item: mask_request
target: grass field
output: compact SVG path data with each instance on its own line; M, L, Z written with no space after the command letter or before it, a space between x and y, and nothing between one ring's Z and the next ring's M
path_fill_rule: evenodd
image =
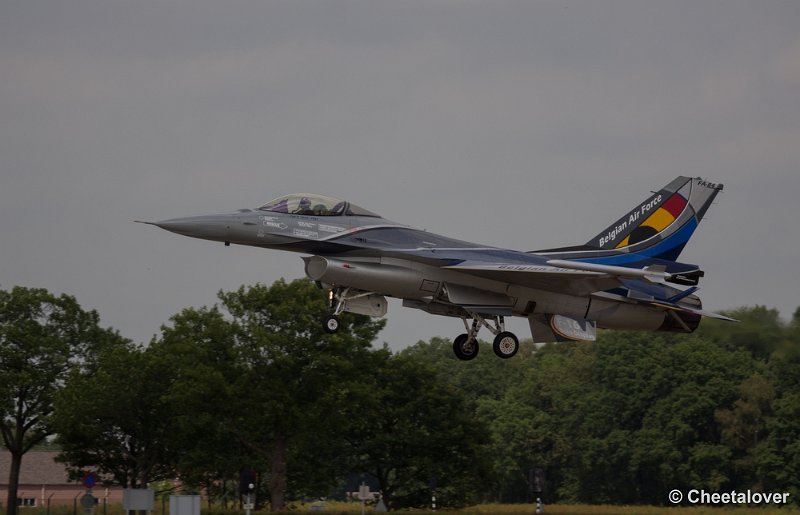
M555 504L545 506L545 513L565 515L587 515L591 514L606 515L720 515L724 514L743 515L754 513L765 515L773 515L793 513L798 514L800 510L789 508L766 507L762 508L744 507L673 507L639 506L587 505L563 505ZM458 513L471 514L482 514L509 515L535 512L535 507L530 505L483 505L465 509Z
M793 507L773 507L724 506L716 507L701 506L691 507L623 506L601 505L576 505L554 504L545 506L545 514L574 515L745 515L754 513L758 515L777 515L800 514L800 509ZM426 510L401 510L393 513L407 513L415 515L455 514L468 515L515 515L535 513L535 505L527 504L485 504L457 510L440 509L435 512ZM333 515L358 515L362 513L360 503L326 502L322 513ZM296 515L300 513L321 513L311 509L311 505L297 504L289 511L281 512L286 515ZM243 511L238 510L204 509L200 515L243 515ZM50 511L49 515L73 515L73 507L53 507ZM19 511L20 515L48 515L46 509L26 508ZM107 515L125 515L120 506L109 506L105 511ZM164 514L157 503L157 508L152 515L169 515L168 508ZM98 507L93 515L104 515L103 507ZM253 515L268 515L270 512L252 511ZM365 513L374 513L374 506L367 506ZM82 509L78 508L77 515L84 515Z
M800 514L800 509L789 507L750 507L746 506L736 507L710 507L706 506L690 507L625 506L599 505L573 505L555 504L544 506L544 513L548 514L571 515L725 515L746 515L754 513L758 515L775 515ZM445 513L467 515L515 515L535 513L535 505L527 504L487 504L456 510L437 510L436 512L423 510L404 510L395 513L412 513L416 515L431 515ZM326 513L340 515L356 515L361 513L360 505L356 504L330 502L325 505ZM298 506L296 510L287 513L309 512L310 506ZM374 508L368 506L365 513L374 513Z

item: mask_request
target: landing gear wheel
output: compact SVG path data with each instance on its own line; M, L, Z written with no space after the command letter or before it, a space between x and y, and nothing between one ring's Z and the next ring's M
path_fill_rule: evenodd
M468 361L473 359L478 355L479 347L477 340L474 338L470 339L468 334L464 333L456 337L453 343L453 349L456 356L463 361Z
M493 349L495 354L502 359L507 359L512 357L519 351L519 342L517 337L512 332L504 331L496 335L493 344Z
M330 315L325 318L323 323L323 327L324 331L330 334L336 333L339 330L340 324L339 318L335 315Z

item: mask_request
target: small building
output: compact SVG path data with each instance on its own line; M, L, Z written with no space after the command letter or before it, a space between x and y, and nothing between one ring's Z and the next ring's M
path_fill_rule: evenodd
M27 453L23 456L18 489L18 505L22 507L42 507L62 505L71 505L88 491L81 482L70 481L65 465L54 460L59 451L38 451L34 450ZM4 449L0 449L0 503L5 504L8 492L11 457L10 453ZM98 498L100 503L122 503L123 488L118 486L107 488L99 484L92 489L93 495Z

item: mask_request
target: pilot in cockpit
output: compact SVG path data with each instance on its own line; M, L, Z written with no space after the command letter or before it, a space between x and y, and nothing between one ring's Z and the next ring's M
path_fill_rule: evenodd
M307 197L302 197L299 201L298 208L293 212L296 214L311 214L311 200Z

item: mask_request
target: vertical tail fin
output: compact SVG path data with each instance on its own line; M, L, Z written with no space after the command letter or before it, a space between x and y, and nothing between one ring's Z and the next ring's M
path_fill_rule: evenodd
M603 252L594 252L592 257L611 257L621 253L672 261L676 260L716 196L723 188L723 184L713 184L699 178L678 177L663 188L645 200L589 241L584 248L592 248Z

